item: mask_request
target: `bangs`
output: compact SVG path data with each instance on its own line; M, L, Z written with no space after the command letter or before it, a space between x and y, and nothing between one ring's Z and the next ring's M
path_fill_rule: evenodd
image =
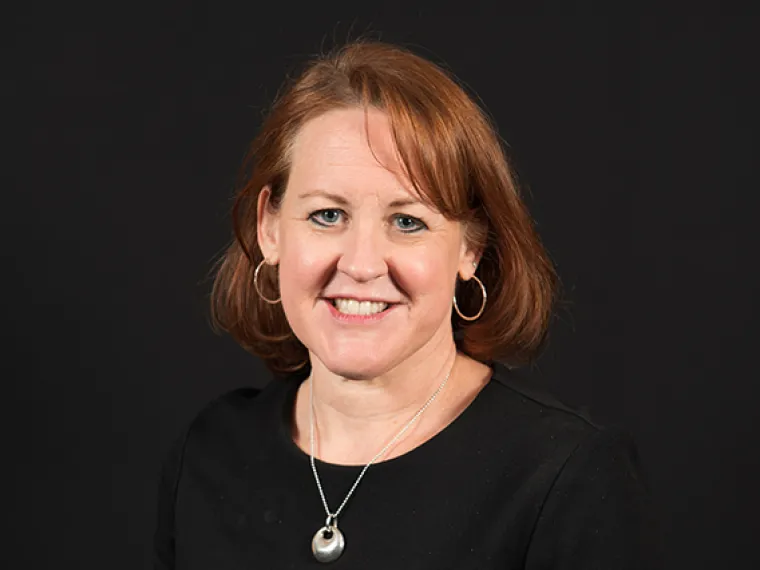
M467 101L457 101L441 92L432 93L421 83L405 84L385 81L381 83L379 78L356 72L352 76L351 90L359 95L358 104L364 108L365 114L373 107L387 115L401 166L420 200L449 219L464 221L472 217L468 203L472 196L469 176L471 162L465 141L466 135L462 119L473 112L467 108Z

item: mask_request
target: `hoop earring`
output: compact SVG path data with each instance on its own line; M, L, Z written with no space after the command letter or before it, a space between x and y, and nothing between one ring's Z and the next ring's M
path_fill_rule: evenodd
M275 300L272 300L263 295L259 287L258 280L259 273L262 266L266 261L264 258L258 265L255 270L254 275L253 281L254 287L257 293L262 300L268 304L273 305L281 302L281 297Z
M487 300L487 292L485 287L481 280L477 276L473 275L472 277L479 285L481 289L482 293L482 304L480 310L473 316L466 316L462 314L458 306L457 302L456 295L454 295L453 300L453 305L456 312L463 320L469 321L473 321L479 318L483 313L485 309Z

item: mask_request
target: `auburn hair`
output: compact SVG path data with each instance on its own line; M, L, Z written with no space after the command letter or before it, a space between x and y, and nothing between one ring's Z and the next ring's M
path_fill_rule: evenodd
M474 322L464 321L452 310L452 324L458 349L480 361L498 360L517 366L533 359L545 340L559 280L521 198L503 146L489 118L451 75L435 64L405 48L376 41L357 40L310 60L302 73L285 84L246 154L231 214L234 236L228 248L214 266L214 281L211 296L211 319L214 330L229 333L243 348L263 359L274 373L288 373L309 365L307 348L292 333L281 305L263 302L253 284L254 271L263 257L257 241L257 200L263 187L271 188L270 205L277 208L288 185L291 147L303 124L331 110L343 108L378 109L387 115L401 162L420 195L447 218L463 222L470 246L483 253L476 273L489 293L484 314ZM473 281L457 284L457 304L465 315L477 314L482 302L481 289ZM275 272L264 267L259 276L259 287L267 297L277 299L279 292Z

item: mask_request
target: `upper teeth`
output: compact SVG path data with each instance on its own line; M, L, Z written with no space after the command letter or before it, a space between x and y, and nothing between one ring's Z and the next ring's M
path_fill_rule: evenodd
M334 304L339 312L348 314L365 315L375 314L383 311L387 308L388 304L383 302L359 301L352 299L334 299Z

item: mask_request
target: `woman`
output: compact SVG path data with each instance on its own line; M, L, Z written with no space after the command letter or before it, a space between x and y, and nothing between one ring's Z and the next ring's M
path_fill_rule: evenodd
M446 73L431 63L398 47L357 41L313 62L280 96L252 146L234 209L235 239L218 268L212 299L213 320L279 376L262 390L240 389L221 397L202 411L177 442L164 465L155 542L155 569L315 568L327 563L336 568L492 569L648 568L654 566L656 537L651 531L646 489L637 472L635 447L625 432L604 428L529 386L513 368L534 358L544 338L557 280L519 196L499 140L482 111Z

